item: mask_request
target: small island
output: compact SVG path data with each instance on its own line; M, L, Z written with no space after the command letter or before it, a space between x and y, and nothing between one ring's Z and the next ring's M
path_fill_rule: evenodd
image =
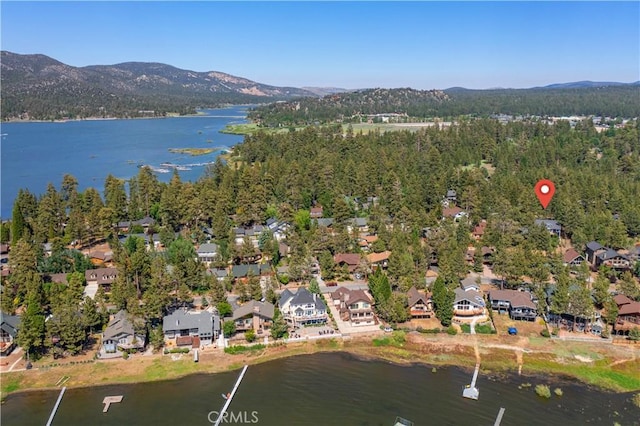
M218 150L218 148L169 148L169 152L173 153L184 154L189 154L192 156L199 156L209 154L213 152Z

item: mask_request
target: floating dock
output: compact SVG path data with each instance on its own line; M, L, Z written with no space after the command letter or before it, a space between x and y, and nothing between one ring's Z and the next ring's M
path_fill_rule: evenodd
M226 399L226 401L222 409L219 414L218 418L216 421L214 426L219 426L224 417L226 412L243 378L248 367L248 365L245 365L232 391L230 395Z
M108 396L104 398L103 403L105 405L103 409L103 413L106 413L112 403L119 403L122 401L123 397L122 395L117 395L119 396Z
M479 396L479 391L476 387L476 383L477 377L479 372L480 364L476 364L475 370L473 376L471 384L466 386L464 390L463 391L463 397L471 399L477 400Z
M501 421L505 411L505 408L501 407L499 411L498 415L495 421L494 426L500 426Z
M56 402L49 418L46 424L46 426L50 426L53 420L61 401L64 394L66 390L66 387L63 387Z

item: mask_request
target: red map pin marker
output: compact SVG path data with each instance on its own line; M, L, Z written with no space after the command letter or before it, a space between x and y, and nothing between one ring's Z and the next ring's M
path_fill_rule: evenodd
M536 195L545 210L552 199L555 192L555 187L553 183L549 180L544 179L537 182L535 186L535 191Z

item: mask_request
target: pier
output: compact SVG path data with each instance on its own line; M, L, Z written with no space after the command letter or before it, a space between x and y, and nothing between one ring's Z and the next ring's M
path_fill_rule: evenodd
M500 426L501 421L505 411L505 408L501 407L499 411L498 415L494 424L494 426Z
M63 396L66 390L66 387L63 387L55 404L52 411L50 416L46 424L46 426L51 426L53 420L59 406L61 402Z
M219 426L222 421L229 406L241 382L248 367L248 365L245 365L230 395L226 399L226 401L216 421L214 426Z
M104 398L103 403L105 405L103 409L103 413L106 413L112 403L119 403L122 401L123 397L122 395L117 395L119 396L108 396Z
M475 370L473 376L471 384L465 387L463 391L463 397L471 399L477 400L479 396L479 391L476 387L476 383L477 377L479 372L480 364L476 364Z

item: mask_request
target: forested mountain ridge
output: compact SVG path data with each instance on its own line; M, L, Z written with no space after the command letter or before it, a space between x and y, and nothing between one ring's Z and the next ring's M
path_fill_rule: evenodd
M370 89L338 94L328 95L320 99L312 98L277 103L259 107L250 113L250 118L257 122L270 126L286 124L308 124L316 122L349 121L358 121L363 118L358 115L399 113L418 118L445 117L456 117L462 115L487 116L494 114L550 116L575 115L590 115L616 117L640 117L640 85L634 84L618 85L557 88L505 89L475 90L456 87L443 90L421 91L410 89Z
M315 96L312 92L296 88L271 86L216 71L198 72L180 69L169 65L157 63L131 62L113 65L98 65L83 67L69 66L44 55L22 55L2 50L1 57L2 107L2 119L21 118L37 119L78 118L93 116L125 117L142 115L139 111L154 111L153 115L163 115L168 112L193 113L196 107L213 107L228 103L261 103L303 96Z

